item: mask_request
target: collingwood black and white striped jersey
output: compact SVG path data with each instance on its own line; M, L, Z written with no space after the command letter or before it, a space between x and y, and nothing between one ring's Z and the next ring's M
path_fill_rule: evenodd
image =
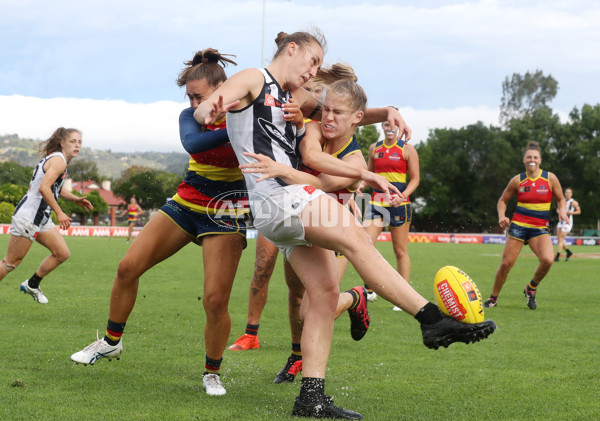
M574 199L572 198L566 201L566 212L570 211L573 212L577 209L573 206ZM573 226L573 216L572 214L568 214L569 225Z
M266 69L259 69L263 74L265 81L260 94L251 104L240 110L230 111L227 115L227 129L230 140L240 164L255 162L254 159L243 155L244 152L249 152L266 155L275 161L298 169L299 160L296 145L296 127L293 123L284 121L282 106L290 100L290 91L284 91ZM245 181L251 203L260 201L279 187L288 185L280 179L270 178L256 184L256 180L262 175L255 173L244 173Z
M43 178L45 174L43 167L46 162L51 158L55 156L59 156L67 163L66 159L62 152L54 152L44 158L38 163L33 172L28 191L15 208L14 216L22 217L27 219L37 226L44 226L50 217L52 210L43 198L39 190ZM67 168L52 184L51 189L55 199L58 200L59 195L67 175Z

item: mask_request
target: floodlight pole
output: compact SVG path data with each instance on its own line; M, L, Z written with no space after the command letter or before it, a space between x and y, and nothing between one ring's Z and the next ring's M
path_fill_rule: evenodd
M265 32L266 12L266 0L263 0L263 6L262 10L263 14L262 15L262 43L261 62L261 67L265 68Z

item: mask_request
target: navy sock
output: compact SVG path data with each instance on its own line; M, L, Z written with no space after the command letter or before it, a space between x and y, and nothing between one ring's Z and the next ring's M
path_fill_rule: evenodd
M254 325L250 324L247 324L246 330L245 333L253 336L257 336L258 331L259 327L259 324Z
M292 341L292 352L290 358L297 360L302 359L301 343L293 343Z
M107 327L104 339L108 344L113 346L118 344L121 339L126 323L118 323L114 322L109 319L107 323Z
M222 362L223 358L216 360L212 359L207 356L206 357L205 370L204 374L210 374L208 373L220 375L220 366Z
M39 287L39 285L43 278L34 273L32 277L28 280L28 286L33 289L38 289Z
M352 295L352 300L353 300L351 305L349 309L352 310L354 310L358 305L360 299L360 295L361 293L355 289L351 289L347 291L344 291Z

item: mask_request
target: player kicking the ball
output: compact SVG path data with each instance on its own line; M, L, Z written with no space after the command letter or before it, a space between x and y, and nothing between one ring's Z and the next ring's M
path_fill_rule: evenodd
M243 169L255 226L268 239L279 247L304 285L309 299L304 325L312 327L302 332L303 374L300 392L293 405L292 414L296 416L319 418L362 419L357 412L337 407L325 393L325 374L333 336L333 322L339 295L335 257L329 250L335 250L345 255L365 282L381 297L400 307L420 323L424 342L427 347L436 349L454 342L476 342L489 336L497 327L492 320L470 325L442 315L438 307L429 302L411 287L377 250L366 232L351 213L334 199L310 185L286 184L265 174L263 156L294 168L300 153L304 164L324 174L363 180L369 185L378 188L391 200L392 193L400 193L384 177L351 165L324 152L319 141L321 135L335 135L347 121L356 126L362 120L366 124L388 120L393 130L400 126L400 133L411 136L400 114L393 108L366 108L366 94L355 82L348 82L330 87L321 112L316 99L301 89L303 84L315 76L323 61L323 40L320 35L298 32L291 35L280 33L277 40L278 50L267 69L247 69L231 77L195 110L194 116L200 124L208 124L224 110L230 111L227 116L229 138ZM297 129L288 115L296 105L304 114L321 120L326 133L316 124L307 124L305 137L297 144ZM329 104L338 95L349 100L343 108L337 109Z

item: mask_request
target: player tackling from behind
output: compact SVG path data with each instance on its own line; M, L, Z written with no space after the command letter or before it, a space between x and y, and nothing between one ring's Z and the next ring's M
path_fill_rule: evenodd
M191 106L181 112L179 121L180 135L183 147L190 155L188 171L177 192L150 220L134 241L119 264L111 293L109 318L104 336L70 357L74 362L93 365L100 358L119 359L123 349L122 338L126 324L136 302L140 277L147 271L192 242L202 246L203 292L202 302L206 316L204 333L205 355L205 370L203 376L203 386L208 395L215 396L227 394L221 379L221 365L231 326L228 304L242 250L246 247L246 228L244 216L247 211L246 191L238 162L229 143L224 114L211 124L201 126L193 119L193 111L203 99L207 98L226 78L224 67L235 62L211 47L197 52L182 71L177 81L180 87L184 86ZM227 203L219 198L230 192ZM197 270L195 261L189 271Z

